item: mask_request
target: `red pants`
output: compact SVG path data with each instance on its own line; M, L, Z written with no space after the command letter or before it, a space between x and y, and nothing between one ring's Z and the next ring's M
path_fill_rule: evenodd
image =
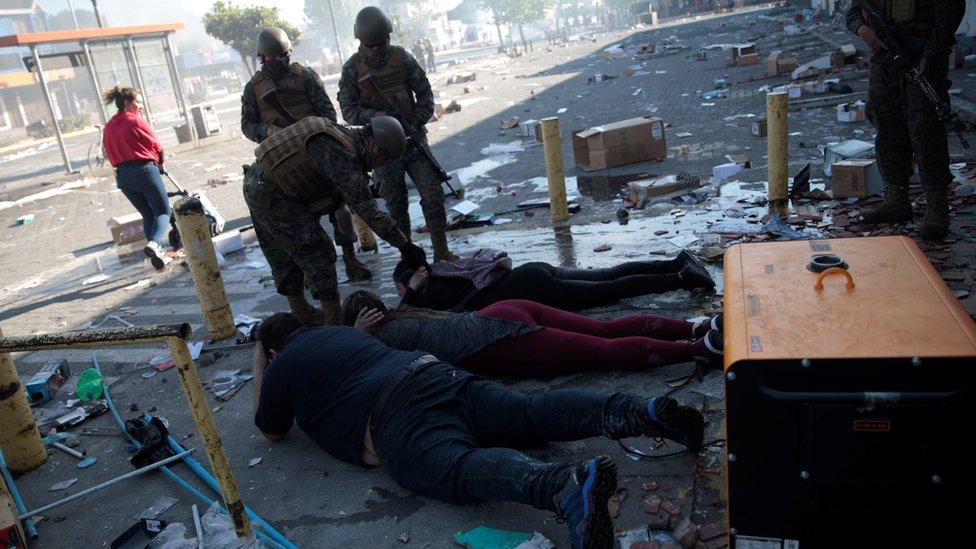
M457 366L484 376L511 376L528 377L561 375L586 371L618 369L625 370L641 370L650 367L693 360L692 351L692 323L653 315L634 315L607 321L597 320L530 301L520 300L504 300L477 311L483 316L511 320L543 328L521 337L501 340L459 362Z

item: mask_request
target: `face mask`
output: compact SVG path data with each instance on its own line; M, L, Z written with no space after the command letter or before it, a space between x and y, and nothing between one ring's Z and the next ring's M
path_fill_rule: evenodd
M268 76L277 77L283 75L287 69L287 65L285 61L278 59L271 59L273 60L268 60L263 63L262 69Z

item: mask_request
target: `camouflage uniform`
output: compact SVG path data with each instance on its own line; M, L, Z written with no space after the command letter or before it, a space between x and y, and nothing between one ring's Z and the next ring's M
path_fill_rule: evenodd
M900 75L887 73L875 56L870 65L867 116L877 130L876 148L878 163L886 185L888 198L878 209L864 213L864 220L870 222L911 220L912 215L908 192L909 179L913 173L912 164L913 153L917 157L921 179L926 191L928 202L925 219L918 229L922 236L942 237L948 222L947 186L953 180L948 168L949 159L946 128L939 120L935 109L926 99L919 87ZM960 0L916 0L914 13L907 17L893 18L893 14L906 4L901 0L875 0L875 5L895 20L894 29L899 45L910 63L916 67L923 58L928 60L926 77L945 102L949 99L948 63L949 51L954 42L954 33L960 22L966 5ZM848 10L846 20L848 28L855 33L863 25L868 25L856 3Z
M350 279L368 279L373 274L356 259L353 244L357 241L350 210L345 206L340 206L328 217L335 228L336 242L342 247L347 273ZM261 108L252 78L245 86L242 96L242 106L241 123L242 131L247 138L257 143L261 143L268 136L269 124L262 121ZM314 70L306 66L298 65L301 70L305 97L311 105L310 114L326 118L333 122L337 122L337 114L320 78ZM265 78L270 77L264 72Z
M320 215L309 212L308 204L289 198L274 184L266 180L260 165L254 162L247 170L244 181L244 194L261 248L270 265L278 293L288 296L302 293L306 285L317 300L325 302L338 300L335 246L319 223ZM357 214L382 238L395 247L400 248L409 241L398 229L393 219L381 211L369 191L363 164L357 156L329 136L319 135L310 139L306 148L308 155L317 171L329 174L331 181L347 205Z
M355 53L343 66L337 97L344 118L347 123L365 125L380 108L369 107L358 84L360 76L359 67L363 63L378 70L386 65L391 55L402 55L403 69L402 82L406 91L402 96L391 93L380 83L380 88L389 98L397 103L401 113L408 113L405 120L400 121L405 125L411 122L421 135L426 135L425 124L433 116L434 106L432 89L425 73L415 58L401 48L392 45L378 61L368 60L362 51ZM379 186L379 193L386 203L388 211L404 234L411 235L408 208L408 193L405 180L405 173L409 174L420 196L420 203L434 246L435 260L445 259L444 254L448 254L446 240L446 216L442 184L429 164L412 145L402 158L386 166L374 169L373 174Z

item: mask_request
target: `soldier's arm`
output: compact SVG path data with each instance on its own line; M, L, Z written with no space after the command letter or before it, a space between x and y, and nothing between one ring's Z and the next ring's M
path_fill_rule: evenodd
M334 123L337 122L337 115L334 107L324 87L324 84L318 74L311 68L305 66L304 71L305 76L304 81L305 92L313 106L315 114L318 116L327 118Z
M867 24L864 18L861 10L856 3L852 3L852 4L846 13L845 20L846 26L852 33L857 34L858 29L863 25Z
M404 64L406 75L405 79L408 87L414 94L415 98L415 105L413 108L413 118L418 129L426 124L434 114L434 99L432 89L429 81L425 72L413 56L407 54Z
M244 135L253 142L259 143L267 137L268 125L260 122L260 109L256 95L252 85L249 81L245 86L242 95L241 128Z
M375 112L375 110L361 106L360 101L360 92L357 80L357 73L355 67L352 63L348 62L343 66L341 75L337 97L344 120L347 124L356 125L367 125Z
M372 196L368 187L368 182L359 159L350 151L331 138L324 136L319 136L310 140L307 146L310 159L318 170L331 176L337 191L353 211L360 216L371 229L385 241L398 249L409 243L408 238L398 229L394 220L387 214L381 211Z
M966 4L965 0L935 0L933 4L934 14L934 26L927 37L922 57L926 59L931 59L937 56L947 54L950 48L955 42L955 33L961 22L965 12Z

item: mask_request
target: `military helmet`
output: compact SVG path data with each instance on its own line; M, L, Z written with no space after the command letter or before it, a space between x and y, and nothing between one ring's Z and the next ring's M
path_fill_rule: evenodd
M377 45L386 41L392 32L392 23L388 17L378 8L374 6L369 6L360 10L356 17L354 25L354 36L362 43L368 46Z
M406 148L405 135L403 128L398 120L389 116L376 116L371 119L370 123L373 137L378 148L384 152L391 161L398 159L402 156Z
M276 27L266 27L259 32L257 39L257 51L259 55L267 56L287 54L291 52L292 46L291 42L287 34L283 29Z

